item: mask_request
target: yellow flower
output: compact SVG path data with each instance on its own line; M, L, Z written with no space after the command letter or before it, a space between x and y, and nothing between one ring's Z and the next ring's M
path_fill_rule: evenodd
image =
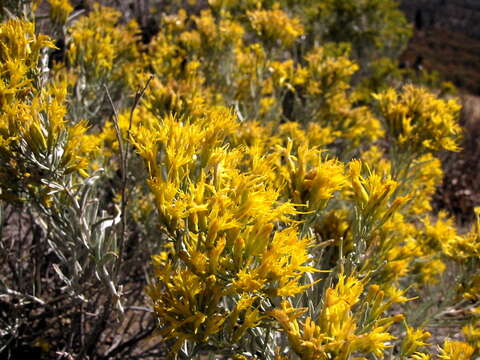
M446 264L439 259L433 259L421 264L420 271L421 271L422 281L427 284L436 284L439 280L442 273L446 270Z
M50 4L50 18L55 22L62 25L66 23L68 16L73 10L73 6L70 4L68 0L47 0Z
M455 232L451 218L447 224L452 227L448 233L449 234L453 234L450 236L443 235L442 248L445 254L456 260L461 261L468 258L476 258L480 257L480 207L475 209L476 220L467 234L463 235L457 235L453 236ZM440 234L443 230L445 235L445 230L440 229Z
M462 332L466 338L468 342L478 350L479 348L480 350L480 327L472 324L468 325L466 325L462 328Z
M272 10L263 10L247 11L247 15L253 28L265 41L273 43L278 40L283 46L287 47L291 46L298 37L304 33L303 25L302 26L299 18L291 18L283 11L279 9L274 9Z
M238 279L234 281L233 285L243 291L250 292L254 292L259 290L263 287L266 282L266 278L259 278L258 271L254 271L247 269L242 269L238 274Z
M312 359L347 358L353 354L373 354L378 357L382 357L385 349L390 347L389 342L395 338L387 331L392 323L402 319L401 315L388 318L381 318L382 313L391 305L383 303L383 297L378 297L378 286L363 300L368 304L368 308L375 310L382 308L369 325L368 330L362 329L360 319L367 321L364 313L357 313L357 307L364 289L364 283L353 276L347 277L341 273L338 282L335 287L328 288L325 294L323 307L316 322L308 316L303 324L297 320L307 309L296 309L287 301L282 302L281 307L271 311L270 315L276 320L287 335L293 350L303 359Z
M445 339L443 346L439 349L440 353L438 356L439 359L446 360L470 360L472 355L475 350L473 347L466 343L460 341L456 341Z
M343 173L343 164L335 160L326 160L326 161L319 163L319 165L308 172L304 177L303 185L309 194L305 196L308 200L309 208L313 210L321 209L326 205L326 201L332 198L335 192L341 190L346 183L346 178Z
M415 329L406 325L406 336L403 341L401 347L401 356L407 356L412 355L412 358L415 359L415 354L420 346L421 347L428 345L429 344L424 341L431 337L430 333L425 331L422 329Z
M366 334L358 336L355 340L355 347L360 351L366 353L371 353L381 358L385 349L391 347L391 345L387 345L387 343L396 338L386 331L388 327L379 326L373 329L373 330Z
M468 284L465 290L466 290L463 296L466 299L474 300L475 301L480 299L480 275L475 275L471 276L468 282Z
M218 23L210 10L202 10L199 16L193 16L192 18L195 23L202 42L204 51L210 51L213 49L225 49L225 47L234 45L239 43L244 34L244 30L241 24L227 18L222 18Z
M68 43L67 55L70 65L77 68L81 68L90 81L95 81L99 78L113 79L127 83L132 82L136 82L129 77L137 75L135 72L129 71L123 66L135 61L138 54L137 44L139 31L137 24L133 22L126 25L117 24L122 14L113 9L95 4L92 10L88 15L77 20L69 30L70 40Z
M397 196L392 202L392 198L400 184L388 176L383 177L367 167L368 176L364 177L362 174L363 163L358 160L352 160L349 164L349 180L355 203L362 215L362 221L366 224L370 224L378 223L383 224L394 215L396 211L406 204L410 200L410 196Z
M374 95L380 105L380 109L390 136L402 151L424 152L425 150L436 151L442 150L459 151L457 144L461 130L456 121L461 106L454 100L447 101L435 98L433 94L423 88L405 84L400 94L391 89L379 94Z
M430 154L426 154L414 161L413 166L416 170L413 175L414 176L412 180L409 184L412 188L410 192L412 195L412 199L408 211L416 215L419 215L431 210L431 202L437 188L441 184L443 177L443 173L440 160Z
M410 359L413 360L431 360L432 356L424 353L417 352L413 354Z
M68 92L67 82L60 79L53 79L43 84L42 75L43 69L38 68L42 48L46 47L55 48L47 36L35 34L34 24L17 19L11 19L0 25L0 150L2 158L2 165L0 171L0 182L2 186L2 197L12 200L20 193L35 194L45 206L50 206L50 190L46 184L55 177L56 181L69 174L88 176L88 170L92 168L89 160L99 147L99 141L87 134L87 123L80 121L69 125L65 119L67 114L66 100ZM30 174L27 178L21 174ZM74 175L71 180L76 181Z
M447 248L460 241L460 237L457 233L456 229L453 222L454 218L448 218L446 212L440 212L436 221L433 225L428 217L423 219L423 224L425 229L422 235L421 241L426 248L435 249Z
M194 339L201 342L207 341L210 336L218 332L226 319L220 310L219 302L223 295L222 287L213 275L203 281L199 277L184 269L178 269L174 273L171 262L165 265L161 263L156 263L155 274L162 281L161 285L151 285L147 290L154 302L154 308L160 319L167 324L161 333L168 338L176 338L179 346L187 339Z
M281 304L281 309L277 308L272 310L270 314L280 325L282 330L286 332L290 343L294 351L303 359L310 360L322 358L326 358L327 354L324 344L325 336L321 331L320 327L316 325L314 321L309 317L307 317L301 329L297 319L299 317L306 312L306 309L294 309L289 302L285 300Z

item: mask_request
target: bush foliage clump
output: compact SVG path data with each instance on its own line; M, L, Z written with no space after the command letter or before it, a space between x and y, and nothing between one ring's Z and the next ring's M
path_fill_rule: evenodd
M430 203L443 175L438 154L442 151L458 151L461 130L457 122L460 107L454 98L444 97L395 64L411 30L393 0L262 1L162 1L161 12L152 12L160 27L149 41L142 41L141 26L117 10L97 4L79 12L66 0L6 2L0 23L0 194L1 204L0 353L10 359L34 353L40 358L195 358L348 360L373 359L424 360L430 359L473 360L480 356L480 211L470 231L460 232L446 213L434 213Z

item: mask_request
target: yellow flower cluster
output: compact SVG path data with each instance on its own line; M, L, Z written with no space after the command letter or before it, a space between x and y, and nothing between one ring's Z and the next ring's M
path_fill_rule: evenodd
M50 5L50 18L55 22L59 24L65 24L69 15L73 10L73 7L68 0L48 0L48 1Z
M268 42L272 42L279 41L281 45L287 47L292 45L297 38L303 34L304 30L299 18L290 18L285 12L280 9L274 9L272 10L262 10L248 11L247 15L250 21L251 25L258 35Z
M0 56L1 60L0 81L0 149L2 160L0 175L0 181L2 188L2 197L12 200L21 198L22 193L29 192L36 194L41 191L40 195L45 201L49 186L45 187L49 180L58 180L58 176L63 176L78 171L84 176L89 166L88 154L95 150L96 142L85 136L87 124L83 122L70 125L65 120L67 110L65 105L67 93L66 84L61 82L44 85L42 69L37 67L43 48L54 48L53 42L45 36L34 34L34 24L14 19L0 25Z
M335 13L335 2L285 1L210 1L198 7L171 2L159 16L159 32L141 44L139 26L134 22L122 23L121 12L95 4L89 13L67 22L72 9L67 0L50 0L52 21L66 27L66 59L48 69L47 54L55 46L49 38L35 33L33 24L13 18L0 24L0 192L2 200L13 201L29 196L47 206L50 194L90 183L87 175L94 168L105 167L105 178L114 183L121 174L124 192L104 188L105 197L122 206L124 239L133 225L152 256L153 276L147 288L163 338L173 341L172 354L192 358L205 351L237 359L274 359L359 360L384 358L388 354L401 360L450 359L472 359L478 354L479 330L472 313L463 330L465 342L446 340L442 346L427 343L431 333L411 325L417 308L442 302L429 296L442 286L441 276L459 270L459 285L451 299L459 306L479 307L480 211L470 232L462 235L449 215L432 213L431 199L442 180L441 162L434 153L441 150L457 151L460 129L457 120L459 105L453 100L440 99L424 87L409 85L372 95L368 67L354 44L320 42L315 28L328 40L338 29L323 30L312 17L327 13L341 20L360 5L345 0L343 10ZM115 255L123 262L121 249Z
M476 221L473 225L471 230L465 236L459 237L451 237L445 242L444 246L444 250L446 254L456 259L460 260L470 258L480 258L480 208L475 208Z
M288 301L284 301L280 308L272 310L271 314L279 323L283 331L287 333L292 349L303 359L349 359L352 354L373 354L377 356L382 356L383 350L389 347L388 342L395 338L387 331L392 324L402 319L402 316L382 317L383 313L387 310L397 301L406 301L402 298L384 300L384 292L376 285L371 286L365 297L361 298L365 285L364 281L358 279L354 276L347 277L342 273L335 287L327 288L325 295L325 302L316 321L308 316L302 325L297 320L307 309L295 309ZM359 327L359 322L366 322L368 326L363 325ZM360 330L364 327L369 330Z
M126 25L118 25L121 16L121 12L96 4L88 16L80 18L69 30L67 57L71 67L76 68L88 76L87 81L93 82L95 78L113 78L118 81L127 79L127 84L136 83L133 77L136 73L134 66L129 66L135 58L139 57L137 45L139 30L138 26L135 22L131 22Z
M353 192L353 196L359 212L362 216L363 222L367 223L370 219L379 221L381 225L386 222L395 212L400 207L404 205L409 200L408 197L397 197L392 201L393 196L398 187L398 183L388 177L384 178L369 169L367 178L362 175L362 163L358 160L354 160L349 163L349 175L351 187Z
M323 209L327 205L327 201L333 197L336 191L342 190L346 183L346 178L344 174L343 164L333 159L327 160L322 159L321 153L318 149L312 148L309 149L305 143L297 146L296 155L292 154L293 146L293 141L289 140L286 148L280 149L285 160L285 166L279 169L281 172L285 172L285 179L289 192L288 196L296 203L304 203L308 205L308 209L314 211Z
M440 354L437 358L444 360L467 360L471 359L471 357L475 350L473 347L463 342L446 339L443 345L440 349Z
M32 71L39 72L37 66L42 48L47 47L53 48L54 44L49 38L44 35L36 35L35 32L34 24L15 19L2 23L0 29L0 56L1 60L0 97L0 106L4 106L13 103L17 100L21 100L27 97L33 85Z
M460 109L458 103L454 100L447 101L435 98L433 94L424 89L407 84L399 94L393 88L374 96L379 102L381 112L390 136L400 149L405 152L411 151L418 152L423 149L437 151L442 150L459 151L456 141L460 134L460 128L455 120Z
M297 214L294 206L288 203L278 203L279 192L263 183L263 176L239 172L236 168L244 154L239 150L228 150L223 142L237 127L232 114L220 107L195 120L178 119L171 116L165 116L158 125L144 120L132 131L132 141L145 162L150 175L149 184L155 197L160 223L164 226L175 245L169 254L174 259L154 258L154 265L158 281L150 290L158 316L167 324L165 335L176 338L179 346L186 340L204 341L221 331L235 341L242 337L249 328L257 326L263 316L256 310L266 298L292 296L302 292L311 285L302 285L300 281L304 272L317 271L308 265L311 260L308 250L311 241L307 238L301 239L294 226L281 231L274 231L278 222L291 223L289 217ZM220 306L228 296L246 301L245 305L234 304L228 309ZM185 299L184 308L177 308L178 299ZM239 329L237 323L247 321Z

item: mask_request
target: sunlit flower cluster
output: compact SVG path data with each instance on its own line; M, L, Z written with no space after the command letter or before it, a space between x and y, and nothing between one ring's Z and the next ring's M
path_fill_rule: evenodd
M2 161L0 173L2 196L12 200L22 200L22 194L26 191L44 200L48 198L47 194L51 189L46 179L58 181L60 177L77 171L85 176L89 165L88 154L95 150L97 143L85 135L88 125L84 122L69 124L65 121L66 109L65 105L67 93L66 84L61 82L53 82L48 85L44 84L44 73L37 67L43 48L54 48L52 41L46 36L35 34L33 24L14 19L0 25L1 64L0 87L0 150Z
M425 89L416 87L412 85L406 85L399 94L393 88L375 96L379 102L382 115L385 121L389 134L398 145L402 151L410 151L418 152L424 149L437 151L442 150L459 151L455 139L459 137L460 128L455 119L461 107L453 100L447 100L437 99Z
M470 232L462 233L447 213L432 213L432 198L443 176L438 150L459 151L458 101L440 98L422 86L410 85L375 93L357 48L344 42L328 42L335 32L318 28L314 15L329 14L341 20L354 6L335 13L335 2L283 1L209 1L193 11L194 5L159 14L159 31L142 44L137 22L123 22L121 12L95 4L89 13L70 20L73 9L68 1L50 0L50 19L65 27L65 58L48 66L48 53L55 47L52 39L35 33L34 23L14 18L0 24L0 198L9 202L24 200L48 209L51 197L69 195L78 210L88 205L86 191L77 190L98 180L102 191L94 212L122 212L124 238L130 232L149 244L152 274L146 289L160 333L173 355L188 359L207 353L238 359L366 360L386 358L404 360L472 360L479 354L480 334L473 310L463 320L463 340L436 341L428 321L440 321L453 307L479 309L480 210ZM458 283L450 287L451 299L443 301L435 291L456 270ZM379 33L396 40L401 35L382 28L371 41L386 49ZM431 310L440 313L419 321L417 312ZM109 257L121 259L123 250L108 251ZM388 15L397 6L387 4ZM323 34L320 42L313 29Z

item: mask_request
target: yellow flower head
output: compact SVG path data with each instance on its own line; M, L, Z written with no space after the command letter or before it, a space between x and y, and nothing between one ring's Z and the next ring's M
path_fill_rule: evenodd
M443 345L440 349L439 359L446 360L470 360L472 355L475 350L473 347L466 343L459 341L455 341L446 339L443 344Z
M391 88L383 93L375 95L380 105L380 111L385 121L385 125L393 141L404 151L423 152L427 150L432 151L446 150L455 151L459 150L457 143L461 131L457 121L460 105L454 100L445 100L437 99L434 95L423 88L405 84L400 94Z
M406 325L406 336L403 341L401 347L401 356L407 356L411 355L415 360L415 354L420 346L421 347L429 345L424 341L431 337L430 333L425 331L422 329L415 329Z
M262 37L265 41L273 43L278 40L283 46L287 47L291 46L298 37L303 34L304 30L303 26L302 26L299 18L291 18L283 11L279 9L275 9L273 10L262 10L248 11L247 15L253 28L261 38Z
M62 25L65 24L70 13L73 11L73 7L68 0L47 0L50 4L50 18L55 22Z

